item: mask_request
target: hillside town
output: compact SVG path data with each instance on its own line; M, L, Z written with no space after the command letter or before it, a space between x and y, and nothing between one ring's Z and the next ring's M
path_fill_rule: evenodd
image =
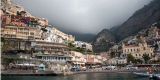
M68 34L65 33L59 30L53 26L49 25L49 21L48 20L43 18L35 17L30 14L21 7L17 5L12 5L9 0L6 0L5 4L9 6L2 7L1 12L1 17L2 21L1 34L2 57L2 70L11 69L20 69L25 67L33 69L37 67L38 66L42 66L44 67L39 69L44 69L44 68L55 71L55 70L59 70L60 71L68 69L68 70L75 67L79 69L84 69L87 67L91 67L91 65L101 65L105 60L104 56L92 54L93 53L92 46L91 44L86 42L80 41L76 41L75 36Z
M117 64L125 64L129 63L136 64L153 64L158 63L159 65L160 55L160 43L159 45L160 37L160 30L159 26L160 27L159 23L154 23L151 27L145 30L141 31L136 35L135 36L131 36L125 40L120 42L121 43L117 44L110 48L110 50L106 53L110 54L111 60L109 60L109 63L112 64L116 65Z
M28 12L23 9L23 7L10 3L10 0L4 0L6 1L1 10L1 24L2 22L1 29L1 49L2 53L1 56L2 62L1 66L3 71L12 70L10 71L18 70L25 71L25 70L34 72L41 71L47 71L62 72L79 71L83 71L102 68L104 66L112 65L113 66L122 66L131 65L138 64L136 65L155 64L160 64L160 27L159 22L154 23L151 27L138 33L138 34L120 42L121 43L115 43L107 52L95 53L92 47L92 43L81 41L76 40L76 36L65 33L58 29L53 26L55 25L50 25L48 19L33 16Z

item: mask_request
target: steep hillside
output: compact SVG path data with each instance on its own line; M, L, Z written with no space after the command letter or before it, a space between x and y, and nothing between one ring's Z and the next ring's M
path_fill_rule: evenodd
M137 11L126 21L122 24L122 25L114 27L109 30L105 30L105 29L103 30L99 33L97 35L94 39L93 42L93 44L95 52L102 52L108 50L111 46L113 41L114 42L118 42L122 40L131 36L133 36L137 34L138 32L142 30L150 27L151 25L152 24L160 20L160 0L153 0L151 3L145 6L141 9Z
M125 22L120 26L113 29L112 28L113 33L115 33L117 38L119 41L129 36L134 35L141 30L147 28L152 24L155 22L158 22L156 21L160 20L160 0L155 0L153 1L149 4L145 6L141 9L137 11Z
M95 52L103 52L108 50L113 44L116 40L116 38L114 36L112 32L111 33L108 29L104 29L99 33L98 33L93 42L93 48Z

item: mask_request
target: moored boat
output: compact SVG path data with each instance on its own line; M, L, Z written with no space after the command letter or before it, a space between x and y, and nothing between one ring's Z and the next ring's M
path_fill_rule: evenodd
M134 74L141 77L153 77L153 74L145 73L141 73L135 72L132 74Z
M151 79L158 80L160 80L160 74L155 74L143 73L134 72L133 74L134 74L140 77L147 77Z
M156 74L152 76L154 77L153 78L156 80L160 80L160 74Z

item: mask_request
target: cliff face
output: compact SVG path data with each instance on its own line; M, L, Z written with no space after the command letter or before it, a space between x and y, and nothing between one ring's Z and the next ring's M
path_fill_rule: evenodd
M102 43L103 41L108 42L115 41L116 40L113 34L110 30L106 29L103 29L100 33L99 32L95 38L94 42L98 43Z
M117 41L116 40L116 39L113 34L114 33L110 32L111 31L107 29L103 29L100 33L98 33L93 42L93 50L96 52L103 52L108 50L113 44L113 42Z
M112 46L111 42L116 42L116 41L118 42L130 36L134 36L135 35L140 31L144 29L149 28L151 25L152 24L160 20L160 0L153 0L151 3L145 6L141 9L137 11L126 21L121 25L116 27L114 27L109 30L105 30L105 29L103 30L99 33L97 35L93 41L93 45L95 50L95 52L101 52L106 51Z
M153 1L149 4L145 6L141 9L137 11L125 22L120 26L116 28L112 29L113 33L115 33L118 40L119 41L129 36L135 35L138 32L143 29L147 28L152 24L155 22L158 22L156 21L160 20L160 0L155 0Z

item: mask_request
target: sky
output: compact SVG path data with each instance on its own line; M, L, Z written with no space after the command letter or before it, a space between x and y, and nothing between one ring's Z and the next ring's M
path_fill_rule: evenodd
M49 23L53 25L59 29L66 32L72 32L85 33L96 34L105 28L108 29L115 26L122 24L124 22L136 11L149 3L150 3L151 0L13 0L13 2L23 7L34 16L40 17L48 19Z

